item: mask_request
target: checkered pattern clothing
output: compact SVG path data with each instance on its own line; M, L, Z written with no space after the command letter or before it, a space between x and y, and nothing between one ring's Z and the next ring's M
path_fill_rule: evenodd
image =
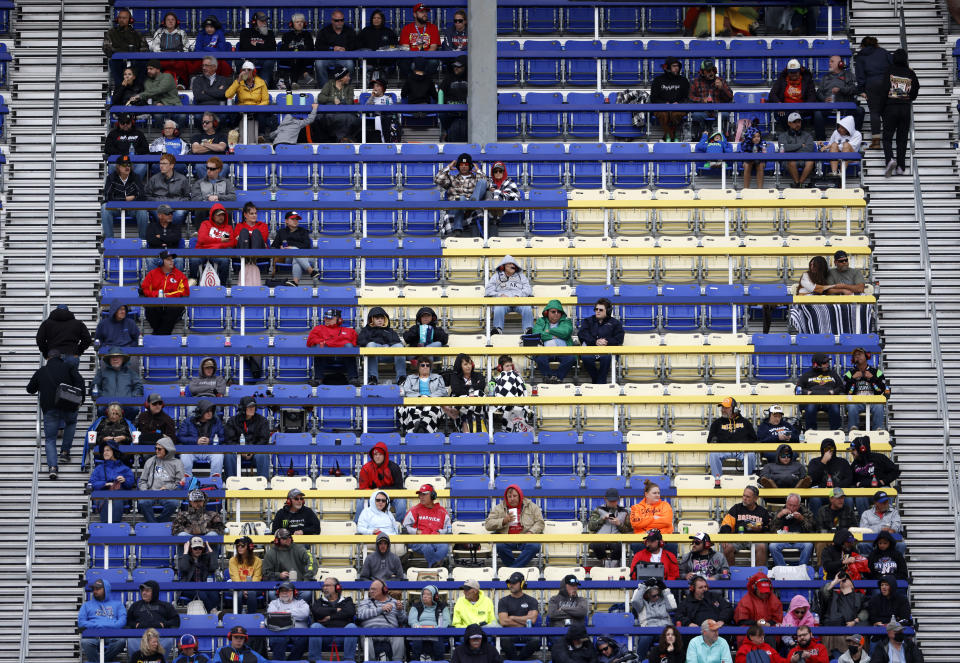
M426 405L428 406L402 406L397 408L397 414L399 422L399 427L403 430L404 434L419 432L432 433L437 431L444 412L440 406Z
M495 408L494 412L504 418L504 428L506 432L525 432L531 429L529 422L529 413L527 407L508 405ZM515 371L502 372L495 380L493 396L502 397L526 397L525 383L519 373Z

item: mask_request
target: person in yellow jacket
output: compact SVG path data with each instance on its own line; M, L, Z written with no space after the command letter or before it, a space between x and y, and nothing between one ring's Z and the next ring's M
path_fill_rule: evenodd
M236 95L238 105L269 105L271 101L267 86L263 79L258 76L254 64L249 60L244 62L236 80L228 87L224 94L226 99L232 98ZM247 120L257 120L251 126L258 126L265 132L269 132L276 128L277 120L273 114L258 113L246 115Z
M235 554L229 559L229 578L231 582L262 582L262 559L254 554L254 544L250 536L242 536L235 540ZM248 613L252 614L258 610L257 591L242 591L240 595L241 600L248 608ZM228 596L233 593L227 592Z
M484 592L480 590L478 581L470 579L464 582L462 589L462 594L455 603L452 621L452 628L464 628L472 624L488 625L493 626L497 625L497 614L492 601Z

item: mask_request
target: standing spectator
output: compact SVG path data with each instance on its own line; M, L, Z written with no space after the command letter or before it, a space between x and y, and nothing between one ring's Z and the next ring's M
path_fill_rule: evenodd
M136 490L136 481L132 469L119 460L120 455L118 443L112 440L103 445L101 453L102 462L96 464L90 477L89 484L93 490ZM100 522L121 522L127 501L120 499L104 500L100 506Z
M175 250L179 248L182 240L181 235L182 224L173 225L174 211L170 205L163 203L157 207L155 220L148 223L144 239L147 247L158 250ZM163 261L158 257L144 259L145 267L149 270L162 266ZM181 271L186 271L185 259L177 258L173 261L175 268Z
M50 350L57 350L62 361L75 367L79 367L79 358L92 344L92 340L85 324L77 319L66 304L59 304L39 326L36 335L36 343L41 355L48 358Z
M194 44L194 52L220 53L220 57L227 58L225 54L232 51L232 46L226 38L224 30L218 19L214 15L209 15L204 20L199 31ZM226 78L232 77L232 68L227 59L218 60L214 57L213 62L215 72ZM194 61L190 61L190 70L193 75L203 68ZM194 103L199 104L194 96ZM208 62L205 57L203 63Z
M412 603L407 618L409 628L449 628L451 624L451 619L449 607L439 596L439 592L435 585L428 585L420 592L420 599ZM443 638L408 638L411 660L427 660L440 661L444 659L445 647Z
M218 368L216 358L209 356L201 359L198 376L190 379L187 385L188 393L192 396L204 396L210 398L222 397L226 395L226 381L223 376L217 374Z
M623 345L624 333L621 322L612 316L613 308L612 302L606 298L600 298L594 306L594 314L582 320L577 333L578 339L581 345L590 346L619 346ZM592 381L595 385L610 382L610 368L612 360L612 355L581 355L581 362L591 376Z
M47 360L44 366L36 370L27 385L25 390L30 394L38 394L38 399L43 418L45 449L49 478L56 479L58 475L59 462L69 463L71 459L70 454L76 427L78 406L57 397L60 384L70 385L80 390L82 401L85 384L75 365L65 362L58 349L49 349L47 353ZM62 426L63 435L59 457L57 453L57 436Z
M423 484L417 492L419 503L411 508L407 513L402 523L407 534L427 535L444 534L449 534L451 530L451 521L447 510L441 505L436 503L436 493L431 484ZM442 566L445 562L449 552L449 544L444 543L409 544L408 549L423 555L429 567Z
M225 424L225 443L229 445L245 444L250 445L265 446L270 443L270 423L263 415L257 412L257 404L254 396L245 396L240 399L236 414L228 419ZM252 461L259 476L270 479L270 453L240 453L240 464L248 464ZM228 452L225 456L225 472L227 477L238 476L241 468L238 464L237 454Z
M123 8L117 10L114 26L105 32L102 44L102 51L109 60L109 67L111 78L115 88L119 87L123 74L124 69L129 61L111 58L116 53L127 53L146 52L150 50L149 45L144 36L133 28L133 18L129 9ZM142 78L142 68L140 68L140 61L133 61L133 66L137 68L137 79Z
M873 36L866 36L861 39L860 49L854 57L857 88L857 93L865 96L870 114L872 139L868 149L880 149L881 145L882 121L883 109L888 96L889 70L892 63L892 58L889 52L879 46L877 38Z
M467 106L468 84L466 56L458 58L451 63L449 72L444 76L439 89L443 96L443 104ZM467 116L465 112L445 112L439 114L442 142L467 142Z
M495 505L487 516L484 526L492 534L542 534L544 529L544 520L539 506L531 500L524 497L521 488L515 484L511 484L505 490L504 501ZM496 552L504 567L527 567L540 551L540 543L497 543Z
M739 409L737 401L732 397L724 397L720 403L721 411L721 416L712 421L708 435L707 443L737 444L749 444L757 441L757 435L750 420L743 417ZM730 458L746 463L747 474L753 474L756 461L755 453L743 451L731 452L711 452L708 457L711 472L718 480L722 473L724 460Z
M790 663L828 663L830 659L829 653L823 644L814 640L811 629L809 625L804 624L797 627L795 640L796 644L788 653L785 658Z
M524 574L519 571L514 571L506 581L509 593L500 598L497 606L498 620L499 626L505 628L522 628L530 624L537 624L539 617L539 604L537 600L524 592L525 578ZM514 636L501 637L500 646L506 659L524 661L533 659L536 653L540 648L540 637L518 635Z
M177 429L177 438L180 444L187 445L197 445L214 447L226 441L226 433L221 419L216 412L216 406L206 398L200 398L192 416L184 418ZM224 464L224 454L218 453L182 453L181 458L184 465L184 471L187 476L193 476L193 466L195 462L210 463L210 476L222 476ZM232 457L236 454L227 454Z
M406 398L420 398L425 399L448 396L448 392L443 379L440 375L432 373L432 364L430 358L426 356L419 356L414 360L416 373L407 376L401 386L402 395ZM401 429L407 434L412 433L434 433L438 428L445 410L438 406L430 405L428 401L426 405L402 406L397 410Z
M730 575L729 566L726 559L722 553L714 550L709 534L705 532L698 532L697 534L690 536L691 542L689 551L678 562L680 578L692 582L698 577L710 580L728 579Z
M400 558L391 550L391 543L389 535L382 531L377 536L373 551L369 552L364 559L358 578L362 580L380 580L385 581L404 580L405 576Z
M588 532L594 534L606 534L629 533L633 531L630 521L630 512L624 507L620 505L620 497L619 492L615 487L607 488L604 499L604 503L592 511L587 524ZM616 567L620 566L621 546L618 542L606 542L602 543L593 543L589 545L590 554L603 562L603 567Z
M890 390L886 384L883 372L879 367L871 367L867 362L872 356L862 348L855 348L851 354L852 366L843 375L846 393L852 395L882 395L889 398ZM870 430L883 430L885 426L884 403L863 404L854 403L847 405L848 431L858 427L860 414L870 407Z
M794 453L792 447L787 444L780 444L774 460L763 465L758 472L758 482L764 488L806 488L810 486L811 480L807 475L806 467L798 459L798 455Z
M130 358L121 348L110 348L103 356L101 364L92 381L92 388L98 399L143 399L143 384L139 373L131 368L129 364ZM139 407L133 406L125 406L122 413L128 420L133 420L139 412Z
M859 525L861 529L869 530L876 534L883 532L893 535L900 535L902 531L902 524L899 511L890 504L890 497L885 491L879 490L872 496L873 508L865 511L861 514ZM863 555L869 555L874 547L868 542L863 542L858 545L858 551ZM895 546L898 552L905 555L906 547L902 541L898 541Z
M787 536L791 533L808 534L816 533L818 529L813 514L810 509L801 503L800 495L791 492L786 499L785 506L775 514L772 528L779 534ZM770 554L773 558L775 566L788 565L783 556L783 549L799 549L799 559L796 565L805 567L811 559L814 549L813 543L809 542L783 543L778 542L769 545Z
M834 252L834 259L835 267L828 271L827 283L832 286L831 294L852 295L863 294L865 290L865 280L861 270L849 267L849 255L841 249Z
M686 663L733 663L733 658L731 654L729 645L725 639L719 637L719 628L723 625L709 618L700 624L701 635L693 638L687 646Z
M466 11L459 9L454 12L451 26L445 29L443 34L442 47L443 50L461 51L467 51L468 42L467 15Z
M99 578L92 583L92 597L84 602L80 608L77 619L80 630L108 628L120 629L126 627L126 611L123 601L112 598L110 581ZM100 638L81 636L81 652L85 661L100 661ZM104 648L104 659L116 660L124 648L125 640L120 637L102 637Z
M390 499L385 491L377 491L370 495L368 503L357 517L357 534L372 535L378 535L382 533L390 535L403 533L393 513L390 509Z
M452 201L479 201L484 200L488 185L488 180L473 160L469 153L463 152L443 170L438 170L434 178L435 185L445 191L445 199ZM457 209L446 211L443 226L444 233L459 236L465 232L469 235L479 236L481 232L479 225L482 221L482 212L478 210Z
M357 36L353 27L345 24L345 14L340 10L335 10L331 15L331 23L319 30L316 40L316 51L334 51L340 53L357 49ZM319 59L314 62L319 86L324 88L329 79L330 72L340 69L346 69L351 72L354 68L354 61L350 59Z
M784 70L780 72L768 94L768 103L800 104L821 102L811 71L801 65L798 59L791 59ZM785 131L791 122L790 118L795 114L800 115L797 110L779 111L774 113L775 120L780 130ZM814 112L807 115L813 115L814 131L816 139L821 141L826 139L824 117Z
M307 347L333 348L343 348L347 349L356 347L358 343L357 333L355 329L343 326L340 309L324 308L322 324L315 326L308 335L307 342ZM316 355L313 362L314 376L315 381L323 381L331 366L334 362L345 365L346 379L355 381L357 377L356 359L349 354L343 357Z
M740 151L747 153L762 154L767 152L767 142L763 139L762 134L757 127L751 126L745 130L742 141L740 143ZM763 188L765 161L742 161L743 173L743 188L746 189L750 188L751 180L755 173L756 186L761 189Z
M821 610L823 617L821 621L823 626L844 627L853 627L866 622L867 615L865 594L854 590L853 580L841 571L819 589ZM838 650L846 652L850 636L834 636L826 635L821 639L829 651ZM855 634L856 650L850 649L850 655L859 656L860 636ZM865 661L860 659L858 663L870 663L869 655Z
M407 621L402 602L391 597L387 591L387 585L381 580L374 580L370 585L367 591L367 598L363 599L357 607L357 621L361 629L404 628ZM384 637L371 637L374 659L393 661L404 661L404 638L400 636Z
M917 98L919 91L919 82L916 74L908 65L907 52L901 48L893 53L891 66L886 77L886 97L883 108L883 134L882 134L886 176L893 175L896 168L896 175L904 175L906 171L906 152L909 135L912 103ZM893 140L896 134L896 162L893 155Z
M835 370L831 369L829 356L824 353L815 353L812 358L812 367L801 375L797 383L797 393L803 395L838 395L843 393L843 382ZM810 403L803 406L804 410L805 427L809 430L818 430L817 413L822 410L828 413L830 430L837 430L841 428L841 413L839 403Z
M178 556L176 562L176 568L179 578L182 582L195 583L208 583L214 575L218 567L217 558L209 544L199 536L194 536L184 543L183 550ZM181 599L202 601L206 612L211 612L219 603L220 597L217 591L203 589L181 590L180 595Z
M302 87L315 87L318 83L309 72L313 64L310 59L279 59L278 64L278 88L283 89L298 89ZM303 13L297 12L291 16L290 23L291 29L282 35L278 50L288 52L323 50L328 49L315 49L314 40L311 32L306 29L306 18Z
M370 15L368 23L357 35L357 47L361 50L384 50L398 45L398 38L394 30L387 26L383 10L375 9ZM374 59L366 61L372 79L387 79L390 73L396 68L395 61Z
M699 73L691 83L688 94L689 102L708 105L719 103L731 103L733 99L733 94L728 84L722 78L717 75L717 68L714 60L709 58L702 61ZM693 135L699 135L703 133L714 133L707 128L708 122L712 125L716 117L716 112L709 110L692 112Z
M158 393L150 393L146 402L146 408L138 414L134 422L135 427L140 433L138 444L153 444L162 437L168 437L172 439L177 439L175 421L163 410L164 402L162 396Z
M435 24L429 21L429 8L423 3L416 3L413 8L414 21L405 25L402 30L399 41L400 48L414 52L435 51L439 49L441 42L439 30ZM439 67L439 61L435 59L430 59L425 61L425 72L431 76L436 73ZM410 59L400 60L400 76L405 79L410 73Z
M111 105L123 106L130 105L130 100L141 93L143 89L141 83L137 80L135 71L133 67L127 66L123 71L119 87L115 89L111 97Z
M152 201L190 201L190 185L185 175L175 170L176 158L172 153L165 153L160 157L159 166L160 172L154 175L147 181L145 189L146 199ZM182 227L188 212L184 209L172 210L168 204L164 206L171 210L173 223ZM141 239L148 239L149 225L141 235ZM178 244L168 248L179 248Z
M857 103L857 82L854 73L849 70L842 56L834 55L829 58L827 71L822 78L817 89L819 97L825 102L830 103L838 102ZM855 127L858 132L862 130L865 111L859 105L851 111L841 111L845 118L847 113L851 113L854 120ZM814 115L820 114L824 115L825 111L815 111Z
M132 115L128 113L122 113L117 118L116 127L109 132L105 140L104 151L105 157L116 156L124 156L145 155L149 153L149 145L143 132L138 128L134 126L134 120ZM132 168L135 175L141 182L147 177L149 165L144 162L132 163L127 161L128 166ZM117 162L108 165L108 176L116 170Z
M104 203L113 202L122 202L145 201L144 185L139 177L131 172L132 163L129 156L125 154L116 159L114 172L107 175L103 191ZM119 217L121 213L110 210L104 205L101 212L101 220L104 239L113 238L114 234L114 213ZM145 234L149 218L147 211L143 209L125 211L127 220L133 215L135 217L138 229L138 237L142 238Z
M160 600L160 591L158 581L150 579L139 585L139 599L131 604L127 610L126 617L126 628L133 629L174 629L180 627L180 618L174 605L167 601ZM159 638L159 644L163 652L170 655L176 647L176 641L174 637ZM139 638L127 638L127 652L135 652L139 645Z
M652 564L663 565L663 577L668 580L675 580L679 578L678 564L675 554L664 547L663 537L660 531L656 529L649 529L644 540L644 545L634 556L630 565L630 577L637 580L639 572L638 567L642 568Z
M305 504L305 495L299 488L292 488L288 492L285 504L275 514L271 528L272 532L282 528L288 529L294 535L319 535L321 530L320 522L315 512Z
M707 580L700 576L694 576L689 585L689 591L679 605L675 616L677 625L695 627L698 623L708 619L717 622L716 629L733 621L733 608L729 603L722 592L710 592Z
M214 156L208 158L206 162L206 173L205 177L194 180L191 190L191 198L195 201L205 201L216 202L236 200L236 192L232 181L222 176L223 164L222 160ZM217 233L214 244L202 248L210 248L214 245L218 248L233 248L228 245L221 246L222 233ZM219 206L225 216L216 223L221 224L226 224L232 234L232 228L227 220L225 207ZM202 232L203 225L198 235L198 245L208 237ZM210 219L219 207L215 205L210 210Z
M263 58L270 57L266 54L277 51L276 35L269 27L269 20L267 14L263 11L256 11L251 17L250 26L241 30L236 50L241 51L260 51L264 53ZM253 60L253 68L259 70L266 88L272 87L275 63L273 59L260 59ZM244 62L244 69L248 63ZM228 93L227 97L233 96Z
M248 663L266 663L265 658L248 646L248 635L245 627L238 625L231 628L228 634L228 642L214 653L213 661L232 661Z
M145 462L138 483L138 489L142 491L168 491L180 489L184 484L185 475L182 462L174 456L177 451L171 438L163 437L156 442L155 455L148 458ZM138 499L138 507L146 522L170 522L180 505L180 498L157 499L142 499ZM161 513L155 516L153 506L161 507Z
M487 281L485 288L485 296L505 298L516 297L532 297L532 287L526 275L515 258L510 255L505 255L499 262L494 272ZM510 312L517 312L521 314L521 326L528 333L532 333L533 321L533 314L530 306L502 305L494 305L493 310L493 323L492 334L502 334L506 314Z
M141 289L145 297L160 298L172 298L177 299L189 297L189 286L186 275L175 267L176 255L164 250L158 255L163 264L146 274L141 285ZM151 326L154 335L170 335L185 311L185 306L151 306L145 307L145 315Z
M331 105L355 105L355 90L351 80L350 69L339 64L334 71L332 80L327 80L317 97L318 104ZM342 112L344 113L324 113L319 121L320 127L333 138L334 142L345 143L354 143L360 128L359 113Z
M778 625L783 620L783 606L779 598L773 590L771 581L765 571L759 571L748 578L746 592L737 604L734 610L734 623L739 626L748 626L754 624L758 624L765 627ZM737 642L742 642L744 638L740 637Z
M310 606L295 593L295 584L288 580L279 584L276 598L271 601L267 608L267 616L271 613L288 613L293 621L293 628L298 629L308 628L310 621ZM276 635L268 638L271 654L271 660L301 661L308 647L308 638L303 636Z
M557 298L549 301L542 311L541 316L534 324L532 334L539 335L544 347L568 347L573 345L573 321L568 317ZM566 375L576 362L576 355L535 355L534 360L545 382L554 384L562 382ZM550 365L553 359L558 360L558 368L554 371Z
M654 644L648 652L648 660L663 663L685 663L685 655L683 639L677 628L671 625L664 628L659 637L658 642Z
M802 121L800 113L793 111L787 117L786 125L781 131L778 138L782 152L795 152L812 153L818 151L812 135L802 128ZM803 165L803 169L800 173L796 160L784 162L787 170L793 181L792 184L793 188L802 188L806 187L815 165L814 160L806 160Z
M235 550L229 561L229 578L231 582L261 582L263 571L262 561L260 557L254 554L254 545L252 539L248 536L241 536L235 540ZM239 599L247 609L247 614L252 614L257 611L259 606L258 597L259 592L252 590L241 590L239 594Z
M855 127L855 120L853 116L847 116L840 119L836 128L831 135L829 140L823 147L823 151L830 152L844 152L849 153L858 152L862 141L862 135ZM834 177L840 177L840 160L831 160L830 165L830 175Z
M191 82L194 104L199 105L227 105L226 90L231 86L233 81L232 76L221 75L216 72L219 66L218 59L211 55L203 58L201 68L201 72L194 76ZM213 141L212 138L216 137L219 120L206 122L208 116L212 119L217 117L211 112L206 110L200 118L201 129L200 140L194 138L192 142L192 153L197 154L203 154L211 152L220 153L226 152L226 139L223 135L221 140ZM228 124L233 124L233 117L229 116ZM197 124L197 116L194 116L194 123ZM219 147L223 142L223 149Z
M164 16L161 26L150 40L150 50L156 53L180 53L192 51L194 46L194 39L190 38L184 30L180 28L179 20L174 12L168 11ZM181 86L187 82L189 78L188 60L165 60L160 63L164 72L170 73ZM168 651L172 650L171 646Z
M630 523L634 533L640 534L655 530L659 533L674 533L674 514L671 505L661 498L660 486L647 478L644 482L644 498L630 508ZM634 553L644 546L635 546Z
M878 646L874 646L872 660L876 663L892 663L897 660L906 663L923 663L924 659L922 651L913 639L905 636L902 625L896 622L886 623L886 641L881 641Z
M676 610L677 605L674 596L666 586L662 578L652 577L647 577L640 582L632 595L631 606L638 616L639 623L643 627L665 627L672 624L671 612ZM648 650L656 639L655 635L642 635L637 638L636 650L641 659L646 659Z
M550 659L554 663L597 663L598 659L595 647L588 635L584 624L570 624L563 639L557 639L552 646Z
M357 609L351 596L344 596L342 588L337 578L328 576L323 581L320 597L315 600L311 607L311 615L313 619L312 629L336 629L345 628L356 629L355 621ZM310 637L309 642L308 660L321 661L325 641L341 650L346 661L356 660L357 637L327 636L325 637Z
M284 226L278 229L271 245L272 249L295 250L307 250L313 248L308 229L299 226L300 214L296 211L291 210L286 212ZM305 271L311 279L318 279L319 273L316 268L317 262L316 257L293 257L289 259L283 258L275 258L275 264L285 263L289 260L292 265L293 274L291 279L285 283L289 286L298 286Z
M765 634L763 626L758 624L754 624L748 627L745 638L737 650L734 663L746 663L748 655L751 660L759 659L768 661L771 663L786 663L785 659L783 659L771 645L765 641Z
M270 105L270 97L266 81L258 75L258 71L252 61L246 60L243 64L240 72L237 77L225 91L225 95L228 100L236 97L235 105ZM261 113L251 112L243 115L246 131L244 137L247 142L254 142L260 135L264 135L276 128L276 117L269 113Z
M690 84L686 77L681 74L683 64L677 57L667 57L663 65L663 73L655 77L651 83L650 103L657 104L678 104L687 102L690 88ZM664 142L680 142L677 134L682 128L682 124L686 115L686 111L654 111L654 115L664 132L663 137Z
M388 315L382 307L377 306L370 309L367 316L367 323L360 331L358 335L358 346L363 347L386 347L399 348L404 347L399 335L390 325L390 320ZM368 359L368 385L379 385L379 364L381 360L388 361L392 360L397 378L406 376L406 358L400 354L392 358L373 356Z
M552 624L569 626L574 624L584 626L589 612L589 600L585 597L579 596L578 591L581 581L575 574L569 574L563 578L563 584L557 593L548 600L547 615Z
M772 516L764 507L758 504L759 490L756 486L751 485L744 488L741 503L735 504L724 517L721 523L720 533L765 533L770 531ZM754 546L755 557L757 565L765 565L767 558L767 545L762 543L735 542L737 543L723 543L723 552L730 566L735 565L735 555L738 550L747 550L750 545Z
M293 538L289 530L281 528L274 533L275 539L272 545L267 546L263 561L263 581L313 581L316 573L315 559L308 547L294 542Z
M404 332L403 339L407 346L414 347L442 347L447 345L449 338L448 334L439 324L438 317L432 308L424 306L417 311L414 324ZM400 376L398 373L398 382Z

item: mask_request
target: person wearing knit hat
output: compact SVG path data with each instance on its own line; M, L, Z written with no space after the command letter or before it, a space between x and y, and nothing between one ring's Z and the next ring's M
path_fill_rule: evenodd
M726 81L717 74L717 66L715 60L707 58L701 62L700 71L691 83L688 95L690 103L696 103L708 105L719 103L729 103L733 101L733 93ZM716 112L711 110L702 111L694 111L691 115L694 135L698 135L716 126Z
M445 199L452 201L475 201L484 200L489 184L488 180L478 168L469 153L464 152L448 164L447 167L437 172L433 182L440 188L445 190ZM455 209L446 211L443 223L443 232L459 236L465 233L479 235L479 224L482 220L482 213L478 210Z
M407 616L408 628L449 628L451 624L451 617L449 605L440 598L438 588L434 585L427 585L420 593L420 599L412 603ZM445 639L412 637L407 640L410 651L410 661L425 660L442 661L445 657Z
M316 99L318 104L325 105L351 105L355 103L355 88L351 81L351 69L341 64L336 66L332 76L323 86ZM360 128L359 114L353 113L324 113L318 122L321 128L328 133L334 142L347 143L355 142Z

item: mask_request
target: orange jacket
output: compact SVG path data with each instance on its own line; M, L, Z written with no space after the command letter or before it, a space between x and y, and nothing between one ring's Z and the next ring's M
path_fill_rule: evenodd
M665 500L661 500L655 505L649 505L645 499L630 508L630 522L635 533L645 533L651 529L659 529L662 534L674 533L674 519L672 507Z
M144 295L148 297L157 297L160 290L162 289L164 293L164 297L189 297L189 286L186 275L174 267L168 276L164 274L161 267L157 267L146 274L141 285Z

